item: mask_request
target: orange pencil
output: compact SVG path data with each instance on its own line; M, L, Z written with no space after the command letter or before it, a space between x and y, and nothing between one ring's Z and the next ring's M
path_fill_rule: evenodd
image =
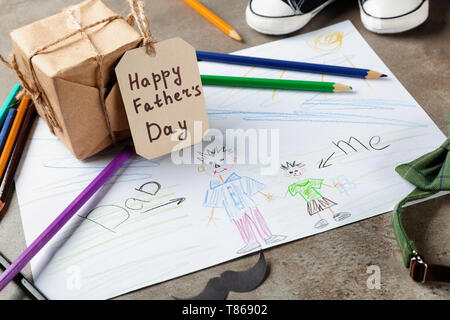
M0 156L0 179L3 178L4 173L6 168L13 149L20 129L28 106L30 101L30 97L27 93L22 99L18 108L17 113L12 125L8 136L3 150Z
M234 39L242 41L241 36L229 25L219 17L198 1L196 0L183 0L190 6L199 13L210 22L225 33Z

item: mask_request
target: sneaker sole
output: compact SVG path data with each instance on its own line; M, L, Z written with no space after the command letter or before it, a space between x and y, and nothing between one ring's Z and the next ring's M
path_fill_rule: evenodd
M336 0L331 0L326 2L310 13L299 15L284 17L267 17L255 14L250 8L250 2L246 9L246 21L249 26L256 31L264 34L273 35L282 35L291 33L301 29L316 15L323 9L330 4ZM273 25L276 20L280 24L290 24L294 26L284 28L280 27L274 27L274 29L266 29L260 26Z
M371 16L366 13L360 5L361 20L365 28L372 32L382 34L399 33L407 31L417 27L426 21L428 17L429 5L428 0L426 0L414 11L409 14L403 16L391 18L380 18Z

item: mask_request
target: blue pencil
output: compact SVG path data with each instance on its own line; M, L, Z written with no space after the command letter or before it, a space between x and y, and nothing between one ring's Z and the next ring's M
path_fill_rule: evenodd
M2 128L0 132L0 154L1 154L9 132L17 111L16 108L10 108L6 117L6 119Z
M369 79L373 79L388 76L386 75L372 70L338 66L317 64L301 62L253 57L219 53L200 51L196 51L198 61L206 61L224 63L259 67L286 70L307 72L352 77Z
M5 120L8 113L8 109L15 103L16 103L16 96L19 91L20 91L21 87L18 83L13 88L0 110L0 128L1 128Z

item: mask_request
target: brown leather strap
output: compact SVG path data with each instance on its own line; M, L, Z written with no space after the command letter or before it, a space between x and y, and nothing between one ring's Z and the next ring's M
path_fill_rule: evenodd
M421 256L416 253L411 259L410 268L410 276L414 281L423 283L427 281L437 281L450 282L450 267L448 266L432 264L427 264Z

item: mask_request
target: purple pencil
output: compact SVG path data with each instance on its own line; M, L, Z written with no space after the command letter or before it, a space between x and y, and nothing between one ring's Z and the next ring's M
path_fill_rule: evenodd
M0 292L25 266L50 240L67 222L109 179L134 152L133 147L129 146L121 151L97 176L69 205L33 242L0 276Z

